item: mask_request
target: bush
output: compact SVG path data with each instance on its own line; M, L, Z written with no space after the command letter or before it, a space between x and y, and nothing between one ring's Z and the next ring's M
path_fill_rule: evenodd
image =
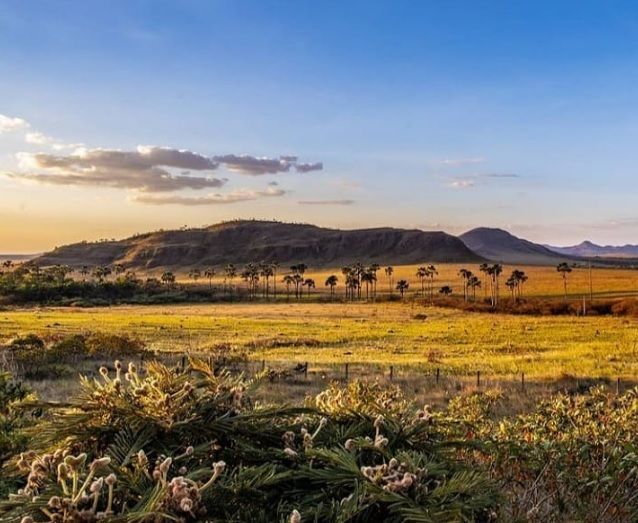
M91 521L99 517L107 521L285 521L348 522L488 521L494 518L498 498L494 486L482 471L464 466L439 438L439 423L402 400L400 418L391 409L378 406L370 391L383 392L375 387L368 390L354 387L355 393L344 392L345 397L356 397L361 412L338 411L338 415L323 414L313 408L255 407L247 393L254 384L223 372L217 375L206 363L193 359L184 371L152 362L143 377L132 364L127 371L117 364L115 374L102 368L100 380L82 380L82 393L66 408L57 408L34 430L29 452L16 459L17 475L26 479L24 491L0 503L0 519L8 522L31 516L35 521ZM396 401L395 392L389 391L391 401ZM335 385L330 395L339 395Z

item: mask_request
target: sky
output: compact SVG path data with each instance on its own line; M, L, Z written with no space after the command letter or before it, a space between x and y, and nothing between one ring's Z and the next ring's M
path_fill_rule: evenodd
M565 245L588 239L605 244L638 243L638 4L627 1L428 1L116 0L0 0L0 253L31 253L76 241L115 238L157 229L201 226L238 218L275 219L344 228L387 226L439 230L457 234L477 226L501 227L533 241Z

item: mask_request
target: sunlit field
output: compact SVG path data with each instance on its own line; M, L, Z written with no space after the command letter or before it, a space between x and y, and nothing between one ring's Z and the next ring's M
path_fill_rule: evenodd
M638 319L603 317L534 317L472 313L406 303L353 304L333 303L254 303L232 303L217 305L164 306L127 306L85 309L66 308L5 311L0 314L0 335L4 341L24 333L35 333L46 337L93 331L121 333L139 337L156 351L205 352L215 348L245 349L252 360L274 362L309 362L313 365L345 363L357 363L404 366L420 372L439 368L446 373L471 374L479 370L486 375L514 375L523 372L531 377L556 378L566 376L635 376L638 369Z
M555 267L539 266L522 266L504 265L501 280L501 295L508 296L508 290L503 283L514 269L523 270L529 278L523 288L523 295L531 297L551 297L562 296L564 292L563 281ZM610 297L633 296L638 295L638 270L623 268L604 268L594 267L591 271L591 289L594 296L599 298ZM462 294L462 280L458 273L461 268L469 269L482 280L482 286L477 291L477 297L486 296L489 291L488 277L480 271L479 265L467 264L439 264L435 266L439 274L435 277L434 284L435 293L443 286L449 285L457 295ZM568 276L567 293L573 300L590 294L590 271L587 266L575 267ZM328 293L329 289L325 285L326 278L333 274L340 278L336 289L337 295L345 292L343 285L343 276L340 268L326 269L316 269L309 266L305 276L315 280L316 288L311 293ZM398 280L405 279L410 283L409 294L420 293L421 285L415 273L420 265L412 266L395 266L392 278L392 293L398 294L394 288ZM377 273L377 290L379 294L389 294L391 290L390 281L382 266ZM285 293L285 286L281 281L282 276L289 272L288 267L279 267L277 284L278 292ZM223 267L218 267L212 281L214 285L224 285ZM179 283L193 283L186 273L177 273ZM236 277L233 284L240 287L245 286L240 277ZM209 281L202 277L197 283L202 286L207 286ZM148 273L157 277L161 276L162 270ZM239 273L242 266L237 266Z

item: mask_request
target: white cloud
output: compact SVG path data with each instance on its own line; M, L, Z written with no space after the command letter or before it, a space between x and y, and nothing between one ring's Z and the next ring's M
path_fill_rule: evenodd
M153 205L174 205L195 206L229 204L248 201L252 201L266 197L276 197L283 196L287 192L270 185L266 190L261 191L242 189L224 194L218 193L195 197L179 195L160 196L147 194L138 195L133 198L135 202Z
M354 200L346 199L341 199L339 200L309 200L299 201L298 203L302 205L339 205L346 206L354 204L355 202Z
M455 180L449 184L450 187L459 189L470 188L474 187L476 183L472 180Z
M473 158L469 158L449 159L445 159L440 161L441 164L448 166L460 166L472 164L477 164L482 163L486 161L486 159L482 157L477 157Z
M0 133L10 132L23 129L29 128L30 126L28 122L21 118L15 117L11 117L1 114L0 115Z

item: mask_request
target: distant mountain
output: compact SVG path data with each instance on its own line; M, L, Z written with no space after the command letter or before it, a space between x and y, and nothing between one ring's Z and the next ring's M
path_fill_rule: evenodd
M560 247L547 245L546 247L551 250L558 253L569 256L590 257L615 258L638 258L638 245L627 244L622 246L615 246L609 245L603 246L595 244L590 241L583 241L582 243L572 246Z
M541 265L554 264L571 260L568 256L553 251L544 246L517 237L502 229L481 227L473 229L459 236L466 246L479 255L490 260L510 264L520 264Z
M34 261L43 266L61 264L74 266L87 265L102 265L120 263L129 268L138 269L220 266L230 263L243 264L253 261L276 261L281 264L305 263L310 266L336 266L354 262L387 264L442 263L448 262L467 263L483 261L481 257L474 253L458 238L442 232L429 232L389 228L350 230L329 229L310 225L260 221L234 221L203 228L153 232L117 241L85 242L59 247Z
M41 255L39 254L0 254L0 263L9 260L15 262L19 262L28 261Z

